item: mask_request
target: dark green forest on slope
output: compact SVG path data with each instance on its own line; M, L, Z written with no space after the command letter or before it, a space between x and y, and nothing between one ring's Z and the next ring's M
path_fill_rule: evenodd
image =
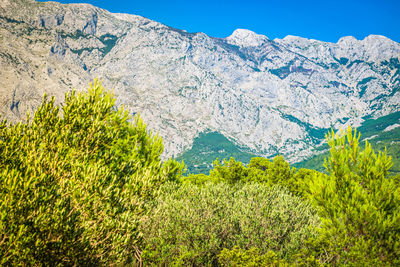
M186 151L176 159L179 161L184 161L187 168L187 172L192 173L208 173L212 168L212 162L217 158L221 159L233 157L239 161L248 164L251 158L257 157L257 155L247 152L242 148L240 149L231 141L223 135L217 132L206 132L200 134L194 141L192 148Z
M386 128L395 124L400 124L400 112L396 112L376 119L370 119L365 121L357 130L362 133L362 139L370 142L377 151L383 151L387 150L387 154L392 157L393 165L391 172L394 174L400 174L400 127L385 131ZM325 157L329 156L329 152L327 151L326 152L319 154L299 163L294 164L295 167L302 168L308 168L320 171L324 170L323 162ZM328 150L328 145L326 144L318 148L319 150Z
M290 166L281 155L270 160L249 155L245 158L215 160L209 174L183 174L184 165L173 159L161 160L163 145L160 137L151 133L138 115L132 120L127 110L115 108L115 97L103 89L101 82L94 80L87 93L68 92L62 106L56 106L53 99L44 98L40 107L24 122L13 124L4 121L0 122L0 265L22 265L55 266L71 265L196 266L360 266L400 266L400 176L391 174L393 162L386 152L376 152L370 142L363 142L357 130L349 128L339 133L329 132L326 139L329 151L323 172ZM217 152L231 151L220 147ZM222 137L215 133L216 140ZM240 161L249 160L247 165Z

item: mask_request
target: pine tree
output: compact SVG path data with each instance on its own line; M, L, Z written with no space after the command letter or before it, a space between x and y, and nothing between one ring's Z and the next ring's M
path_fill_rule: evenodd
M330 149L330 157L324 164L329 175L317 174L308 183L309 190L307 194L312 203L319 208L319 212L322 222L320 234L310 245L322 262L337 265L361 265L365 266L388 265L400 265L400 194L398 180L389 175L389 171L392 165L391 158L384 152L375 153L370 144L366 140L364 150L360 152L359 141L360 135L349 127L346 133L342 132L341 136L331 132L327 138Z

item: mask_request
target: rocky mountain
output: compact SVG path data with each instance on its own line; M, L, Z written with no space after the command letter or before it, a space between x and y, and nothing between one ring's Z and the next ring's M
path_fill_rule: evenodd
M72 88L85 89L93 77L101 77L106 88L113 88L120 105L124 105L134 113L140 113L147 123L163 137L167 155L177 155L190 148L195 137L204 132L218 132L243 149L259 155L268 156L279 153L294 162L310 155L311 149L321 144L327 129L342 127L346 125L360 126L365 120L384 116L400 111L400 44L382 36L372 35L360 40L350 37L343 37L336 44L292 36L273 40L248 30L238 29L226 38L214 38L202 33L188 33L136 15L116 14L85 4L71 4L65 5L54 2L37 2L30 0L0 0L0 114L9 120L16 121L24 118L26 111L30 111L40 103L44 93L56 96L56 101L61 101L65 92Z

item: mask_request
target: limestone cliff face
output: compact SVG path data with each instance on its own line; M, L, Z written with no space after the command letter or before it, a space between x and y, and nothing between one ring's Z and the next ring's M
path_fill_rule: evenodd
M63 5L55 2L38 2L27 0L0 0L0 114L7 119L14 121L24 118L26 111L30 111L40 103L44 93L55 96L58 101L62 100L65 92L72 88L85 89L89 81L95 77L103 78L106 88L114 88L119 104L123 104L133 112L139 112L152 129L158 131L163 136L167 155L176 155L188 148L199 133L208 130L220 132L240 145L266 156L279 152L294 161L308 155L310 148L320 143L323 137L322 132L332 127L336 128L349 124L357 126L367 117L378 117L400 110L400 44L382 36L370 36L361 41L351 37L343 37L336 43L329 43L292 36L274 40L247 30L239 29L227 38L214 38L201 33L192 33L172 28L139 16L123 14L113 14L90 5L78 4Z

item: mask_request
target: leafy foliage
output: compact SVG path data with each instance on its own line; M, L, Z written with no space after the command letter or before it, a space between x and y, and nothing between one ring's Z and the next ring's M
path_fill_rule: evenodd
M179 177L182 166L173 161L161 162L160 157L163 147L161 138L147 133L146 126L139 117L135 117L135 125L130 124L128 112L123 109L115 110L115 100L112 94L104 91L100 82L96 80L90 86L88 93L77 93L73 91L65 95L65 103L61 109L54 105L54 99L49 100L45 97L43 103L36 111L32 119L28 117L27 122L11 125L4 121L0 125L0 265L85 265L113 263L128 263L134 261L139 252L140 236L138 229L139 218L147 211L147 202L157 196L159 186L168 180L175 180Z
M301 196L308 180L312 179L313 175L318 172L313 170L303 169L296 170L295 168L291 168L288 162L281 156L276 156L272 161L266 158L258 157L251 159L247 166L231 157L229 161L225 159L221 162L218 158L213 162L214 169L211 170L209 175L201 174L190 174L186 177L182 177L182 181L185 183L191 183L201 185L210 182L216 183L221 182L227 183L233 185L239 183L255 182L264 184L269 186L278 185L285 187L293 194Z
M328 174L317 174L309 182L306 194L315 206L319 208L319 214L323 223L319 235L309 242L310 247L306 253L315 255L320 258L321 262L337 265L350 264L357 264L373 266L380 265L400 265L400 198L399 179L388 175L392 164L391 159L387 156L386 152L377 154L373 151L370 144L366 140L364 150L360 153L359 142L360 135L348 128L347 134L335 135L332 131L327 138L331 156L325 163Z
M249 267L260 266L290 266L285 260L280 259L275 252L271 250L264 254L260 254L259 249L257 248L251 248L247 250L241 249L236 245L232 250L224 249L221 252L218 256L219 257L219 261L222 266L236 266L234 267L243 266Z
M163 188L163 194L157 199L154 210L146 217L141 225L147 247L143 255L147 264L166 265L215 265L218 261L218 256L223 248L231 249L237 246L244 249L257 248L262 253L266 253L271 250L276 252L276 257L288 259L302 247L306 239L314 235L312 228L318 225L319 221L315 213L306 202L278 186L271 187L255 183L249 183L242 186L231 186L225 183L209 183L199 186L187 183L181 186L174 184L169 184Z
M237 161L233 158L231 158L228 162L225 158L221 164L218 158L213 162L214 169L210 171L210 175L211 180L216 181L221 181L225 182L229 184L234 184L238 182L240 182L244 180L248 177L248 171L246 167L241 162Z

